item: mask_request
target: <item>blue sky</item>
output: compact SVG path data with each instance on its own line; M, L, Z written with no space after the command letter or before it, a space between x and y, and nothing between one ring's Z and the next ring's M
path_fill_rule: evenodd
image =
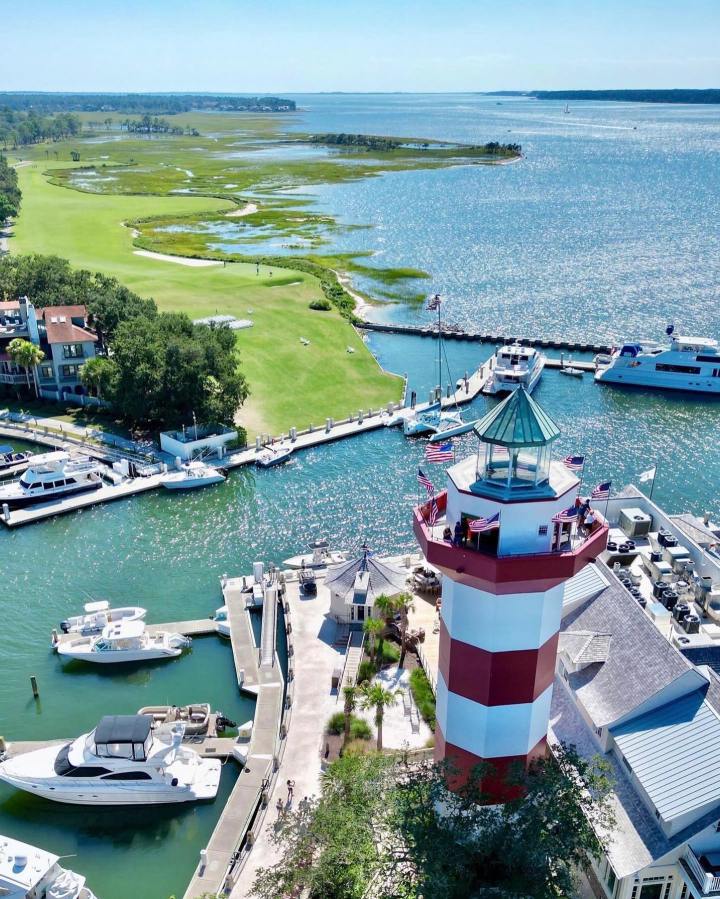
M264 0L258 3L235 0L38 0L19 5L15 0L0 0L3 35L0 59L0 90L182 90L251 92L373 91L412 91L640 87L720 87L720 0L532 0L434 0L362 0Z

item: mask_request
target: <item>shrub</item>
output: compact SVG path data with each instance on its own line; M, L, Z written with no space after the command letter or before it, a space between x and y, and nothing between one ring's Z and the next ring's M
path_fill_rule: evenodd
M350 735L352 740L371 740L373 735L371 728L367 721L358 717L352 716L351 719Z
M326 730L328 734L339 735L343 734L344 730L344 713L340 711L333 714L327 723Z
M359 666L357 679L358 683L362 683L366 681L371 681L377 671L372 661L366 659L361 662Z
M399 661L400 653L399 647L393 643L385 640L378 647L377 660L382 665L386 665L395 664Z
M366 755L374 752L374 748L362 740L355 740L348 742L343 751L343 756L357 756Z
M317 311L330 311L332 307L331 301L326 298L320 298L312 300L309 304L309 309Z
M416 668L411 672L410 679L410 685L412 694L419 711L423 718L434 732L436 720L435 718L436 706L435 697L429 682L422 668Z

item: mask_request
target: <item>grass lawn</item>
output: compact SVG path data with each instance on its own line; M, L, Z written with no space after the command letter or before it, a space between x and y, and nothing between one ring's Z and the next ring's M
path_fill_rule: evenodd
M161 310L184 311L194 318L223 312L254 320L254 328L237 333L241 364L250 384L253 395L241 412L240 419L251 435L260 431L276 434L291 427L322 423L327 416L342 418L361 408L377 407L400 396L402 379L383 373L353 328L335 312L314 312L308 309L309 301L322 295L317 280L310 275L285 269L270 270L262 266L258 277L254 264L238 263L196 268L134 255L132 233L122 222L155 215L184 215L203 211L214 212L233 207L230 202L206 197L144 196L87 193L50 184L42 172L63 165L42 159L17 170L23 195L22 210L9 245L13 253L52 253L69 259L73 265L113 275L137 293L154 298ZM301 337L310 341L310 346L302 346Z

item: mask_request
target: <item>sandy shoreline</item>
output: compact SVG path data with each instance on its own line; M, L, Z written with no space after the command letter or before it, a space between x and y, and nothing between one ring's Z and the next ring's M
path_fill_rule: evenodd
M133 250L134 255L142 256L148 258L160 261L170 262L192 267L203 267L223 265L223 261L178 256L163 254L145 250Z
M234 218L248 216L258 211L258 205L254 203L247 203L244 207L226 213L224 216Z
M337 277L339 283L353 299L355 303L354 313L363 320L367 320L368 314L372 308L371 304L351 287L351 279L347 274L332 270Z

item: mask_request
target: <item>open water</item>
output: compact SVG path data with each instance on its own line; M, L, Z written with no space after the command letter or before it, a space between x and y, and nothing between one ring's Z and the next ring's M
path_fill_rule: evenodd
M316 191L319 203L347 220L376 226L351 235L353 246L365 240L382 264L420 265L434 274L427 288L445 293L449 317L474 326L581 339L659 331L669 318L711 337L720 335L718 231L720 112L717 108L582 105L563 116L561 105L458 96L327 96L296 98L308 111L298 118L298 129L367 132L478 141L509 138L522 142L526 158L518 165L397 174ZM225 485L182 497L156 492L0 535L0 733L10 738L72 737L93 727L101 714L133 712L147 703L208 701L242 722L252 715L252 704L238 696L229 646L214 637L195 640L191 654L174 661L117 673L64 666L49 650L49 631L91 596L148 607L149 622L209 616L220 603L219 575L247 571L255 559L280 562L316 536L327 536L337 547L357 547L366 539L377 552L399 551L413 546L409 509L417 499L416 471L420 464L441 485L442 468L423 463L424 444L387 429L297 455L284 469L235 471ZM534 395L563 429L556 453L585 452L589 485L610 477L618 487L658 461L655 498L669 509L720 512L718 497L720 405L689 396L603 388L547 371ZM182 892L237 774L229 764L214 804L155 811L79 810L33 799L0 785L0 831L72 857L67 865L87 874L100 899L125 899L129 877L138 898L161 899ZM436 381L434 341L373 334L368 343L386 369L406 373L421 398ZM452 380L490 355L491 347L449 343L447 349ZM380 310L384 317L421 321L424 311L395 305ZM467 411L478 418L493 402L480 398ZM473 436L457 440L459 456L474 450ZM32 700L29 675L39 678L41 700Z

